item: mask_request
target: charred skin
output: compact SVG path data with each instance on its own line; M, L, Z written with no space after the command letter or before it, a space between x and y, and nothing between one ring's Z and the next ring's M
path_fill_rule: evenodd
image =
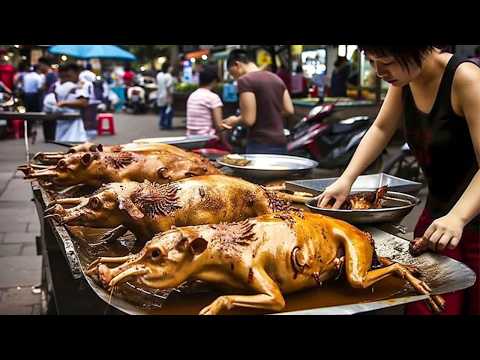
M142 244L151 239L155 234L169 230L173 226L178 227L205 224L217 224L223 222L233 222L289 208L289 204L276 198L274 194L267 191L261 186L237 178L221 175L209 175L196 177L161 185L146 181L142 183L131 182L121 183L110 183L89 198L60 200L50 206L48 214L55 214L70 220L62 222L68 225L76 225L103 228L122 225L131 230ZM77 205L72 209L65 209L61 205Z
M187 151L175 146L167 144L140 144L132 143L120 145L104 145L87 142L86 143L71 147L67 152L41 152L36 154L33 159L43 164L50 165L54 165L70 154L88 152L99 152L110 153L127 152L140 153L144 155L154 154L159 155L174 155L197 161L202 158L200 155Z
M228 288L255 294L222 296L202 310L200 314L217 314L234 306L261 308L278 312L284 308L285 301L282 295L321 285L325 281L336 277L343 266L347 281L353 288L367 288L384 278L394 275L401 276L411 283L417 291L423 294L429 294L430 290L426 284L413 277L408 268L385 259L380 259L385 265L381 268L373 268L374 246L371 235L360 230L342 221L315 214L296 212L283 212L265 215L238 223L194 226L175 229L154 237L138 254L123 258L100 258L92 264L88 274L92 276L96 275L104 286L111 287L128 280L138 281L149 287L161 289L176 287L187 280L200 280Z
M165 183L195 176L217 174L221 172L207 160L195 154L187 158L169 154L153 154L145 155L141 153L125 152L110 153L92 152L85 153L75 153L67 155L54 166L43 169L32 170L20 168L26 174L25 179L38 179L47 180L56 185L63 186L69 186L81 184L98 187L105 183L114 182L136 181L141 182L145 180L160 183Z

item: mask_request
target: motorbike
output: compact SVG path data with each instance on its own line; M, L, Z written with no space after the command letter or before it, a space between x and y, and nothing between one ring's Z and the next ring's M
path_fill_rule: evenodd
M144 114L147 110L145 95L145 91L142 87L138 85L131 86L127 90L126 108L131 110L135 114Z
M346 119L337 123L329 123L325 121L335 110L335 104L320 104L312 109L309 114L293 127L291 131L285 128L285 134L287 138L287 149L289 155L310 158L318 162L320 168L329 169L339 169L347 166L361 141L363 137L373 123L373 119L366 116L359 116ZM234 148L235 153L244 153L246 146L247 128L242 125L238 125L231 131L229 140ZM384 153L365 171L368 173L375 173L380 171L383 167L383 157Z
M398 153L394 156L387 162L385 164L383 171L388 174L401 178L421 183L425 188L426 184L426 180L423 173L421 168L411 150L408 144L404 144Z

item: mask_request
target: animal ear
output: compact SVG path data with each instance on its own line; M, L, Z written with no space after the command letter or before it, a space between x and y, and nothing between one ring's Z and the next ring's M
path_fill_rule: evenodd
M204 238L200 237L199 237L195 239L189 244L190 251L195 255L198 255L202 253L207 249L208 243Z
M144 216L144 215L135 205L130 198L126 197L119 197L119 209L122 210L126 210L130 217L134 219L135 220L141 220Z
M81 163L85 166L87 166L91 163L93 159L91 154L89 153L85 153L81 158Z
M103 152L103 145L102 144L98 144L96 148L97 151L99 152Z
M179 251L184 252L188 249L188 238L184 237L176 244L175 248Z

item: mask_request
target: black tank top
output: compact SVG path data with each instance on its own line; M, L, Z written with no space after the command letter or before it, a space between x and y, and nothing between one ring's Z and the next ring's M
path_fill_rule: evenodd
M460 58L454 55L446 66L432 110L428 115L417 109L409 86L404 87L403 92L404 113L405 117L404 130L407 142L413 152L423 171L428 183L429 191L426 207L435 218L446 215L453 207L465 191L478 169L478 165L471 137L466 119L455 114L451 101L451 93L454 76L459 65L465 62L472 62L480 66L474 60ZM469 225L480 225L480 216L477 216Z

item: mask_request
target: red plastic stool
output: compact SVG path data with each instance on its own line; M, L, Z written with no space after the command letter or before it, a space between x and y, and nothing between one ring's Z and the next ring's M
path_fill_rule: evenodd
M114 117L113 114L109 113L101 113L97 115L97 131L98 135L103 135L104 131L110 134L111 135L115 135ZM103 124L104 120L108 122L108 128L103 128Z
M11 130L16 140L24 137L24 128L23 130L24 124L23 120L19 119L12 119L10 123L11 125Z

